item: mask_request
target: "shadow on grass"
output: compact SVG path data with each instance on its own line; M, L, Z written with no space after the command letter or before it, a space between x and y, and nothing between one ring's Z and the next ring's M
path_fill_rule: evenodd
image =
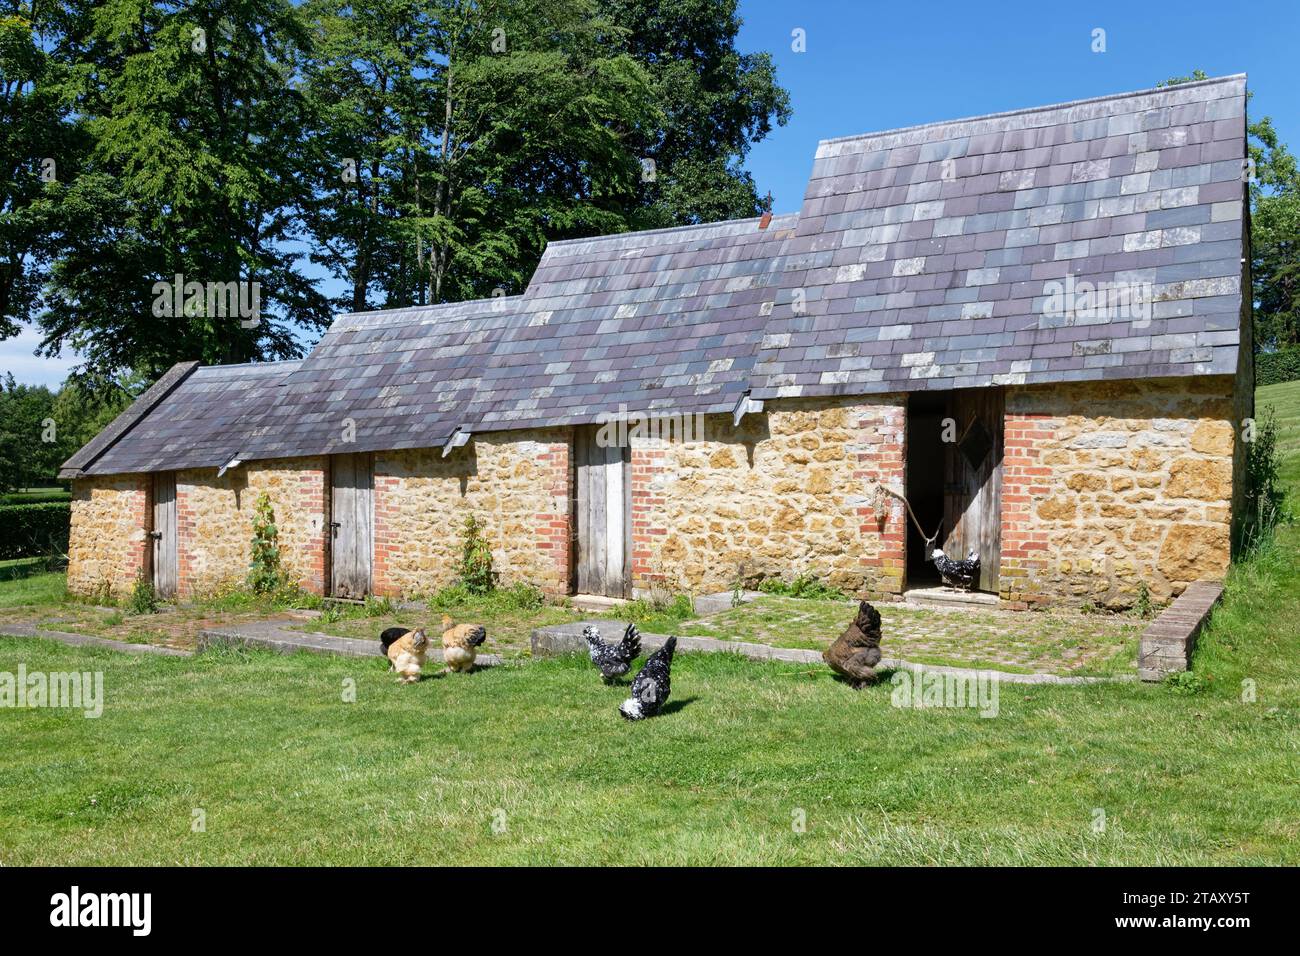
M11 562L0 562L0 582L5 582L22 580L34 575L63 570L63 564L56 558L37 557L28 559L18 559Z
M671 700L661 708L660 715L665 716L678 712L697 700L697 695L692 697L680 698Z

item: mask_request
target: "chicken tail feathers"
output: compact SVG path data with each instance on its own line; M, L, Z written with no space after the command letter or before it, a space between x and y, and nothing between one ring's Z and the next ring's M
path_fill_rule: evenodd
M641 641L639 631L634 623L629 623L625 631L620 644L620 655L627 661L631 661L641 654Z
M380 636L381 651L381 655L386 657L390 646L407 633L407 629L400 627L391 627L383 631Z
M477 647L483 644L487 636L486 628L482 625L476 625L470 630L467 642L470 646Z

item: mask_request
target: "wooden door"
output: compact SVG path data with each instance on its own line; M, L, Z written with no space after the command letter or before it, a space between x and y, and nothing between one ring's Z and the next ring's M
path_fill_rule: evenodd
M176 484L174 472L161 472L153 474L152 485L152 552L151 556L153 585L157 596L170 599L176 595L178 580L178 559L176 509Z
M333 455L331 459L331 593L336 597L359 599L369 593L371 586L373 532L372 457L365 453Z
M577 592L621 598L630 596L631 578L630 528L631 524L630 449L626 447L601 447L596 440L597 428L584 427L575 430L576 495L576 548Z
M998 387L953 391L948 398L947 415L955 424L955 441L945 444L944 527L947 532L942 547L951 558L965 558L973 547L981 558L980 579L976 586L979 590L997 592L1000 558L1000 525L1003 446L1004 394Z

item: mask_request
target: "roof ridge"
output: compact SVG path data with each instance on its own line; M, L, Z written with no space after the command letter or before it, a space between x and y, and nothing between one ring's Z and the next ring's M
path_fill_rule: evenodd
M823 139L818 141L818 148L824 145L875 138L939 127L1052 111L1140 96L1209 86L1247 78L1247 74L1243 72L1161 87L1155 87L1060 102L1033 107L1027 107L930 122Z
M523 292L505 296L492 296L453 302L433 303L422 305L401 306L383 309L373 309L355 312L336 313L332 321L354 318L366 318L385 315L390 316L399 312L419 312L470 306L492 305L499 302L507 302L526 298Z
M588 237L549 241L546 248L561 247L603 240L621 239L636 236L653 236L687 232L722 226L738 226L751 223L760 223L762 215L747 218L722 220L645 230L630 230L625 232L604 234ZM799 217L799 211L773 214L772 220Z

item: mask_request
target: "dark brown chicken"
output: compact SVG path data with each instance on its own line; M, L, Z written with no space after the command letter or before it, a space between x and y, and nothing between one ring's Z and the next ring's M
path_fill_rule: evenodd
M856 690L874 682L878 679L874 669L881 659L880 643L881 635L881 618L879 612L868 602L862 600L855 618L842 634L823 654L823 658L833 670L847 678Z

